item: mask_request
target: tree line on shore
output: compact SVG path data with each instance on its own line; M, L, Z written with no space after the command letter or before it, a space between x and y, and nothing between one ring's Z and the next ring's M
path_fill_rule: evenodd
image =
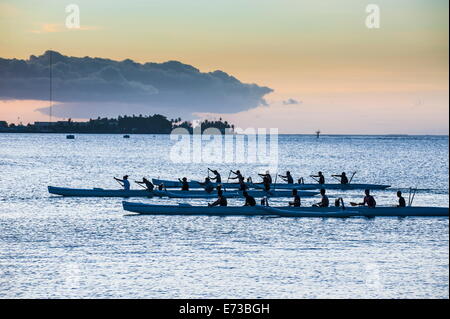
M169 134L174 128L185 128L192 134L195 125L190 121L184 121L180 118L170 120L165 116L158 114L153 115L145 116L141 115L121 116L117 118L103 118L91 119L85 122L76 122L69 119L67 121L45 122L36 122L33 124L23 125L9 124L5 121L0 121L0 132L48 133L105 133L144 134ZM223 121L221 117L219 120L204 120L199 122L195 126L199 125L203 131L208 128L215 128L224 133L226 129L234 130L234 126L226 121Z

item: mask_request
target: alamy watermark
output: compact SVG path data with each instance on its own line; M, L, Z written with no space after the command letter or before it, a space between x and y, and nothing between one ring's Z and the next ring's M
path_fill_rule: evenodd
M368 4L366 7L366 13L368 13L365 22L366 27L370 29L379 29L380 27L380 9L379 5L375 4Z
M80 29L80 9L78 5L76 4L70 4L66 6L65 11L68 15L66 16L65 23L66 28L71 29Z
M261 164L269 170L276 171L278 167L278 128L272 128L268 129L264 128L249 128L245 129L235 128L234 130L226 129L223 134L219 129L213 128L209 128L202 130L199 126L194 128L192 134L186 128L176 128L171 132L170 139L175 142L170 151L170 160L174 163L245 163Z

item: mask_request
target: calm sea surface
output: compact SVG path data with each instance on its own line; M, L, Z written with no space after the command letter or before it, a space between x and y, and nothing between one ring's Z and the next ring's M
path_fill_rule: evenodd
M261 164L237 164L171 163L169 155L173 143L167 135L133 135L128 140L119 135L77 135L75 140L66 140L65 135L51 134L0 134L0 298L201 298L449 298L449 218L389 218L307 219L253 217L129 216L121 209L121 198L62 198L48 194L47 186L118 188L118 184L111 177L128 174L133 181L144 176L171 179L184 176L198 179L205 176L207 166L219 169L226 180L228 169L240 169L246 176L261 172ZM324 136L319 139L309 136L290 135L279 137L279 171L290 170L295 177L307 176L322 169L326 174L357 171L354 182L390 184L393 190L373 192L379 205L396 204L396 189L419 188L414 205L449 206L448 137L412 136ZM348 201L363 198L360 191L330 192L330 197L342 196ZM131 199L135 201L174 204L181 200L157 199ZM242 200L231 200L229 205L242 205ZM318 200L304 198L302 202L306 205ZM185 202L207 204L201 199Z

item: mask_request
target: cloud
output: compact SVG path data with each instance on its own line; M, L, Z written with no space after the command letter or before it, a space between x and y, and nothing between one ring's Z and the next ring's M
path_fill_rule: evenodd
M303 102L293 99L294 98L290 98L287 100L282 101L283 105L293 105L300 104Z
M46 51L42 56L31 56L29 60L7 59L0 59L0 99L23 99L48 100L50 92L50 70L49 66L50 54L52 59L53 99L56 103L54 109L55 114L65 117L79 117L81 113L84 117L140 113L147 114L157 112L173 116L189 116L197 112L206 112L235 113L265 104L264 96L273 91L270 88L244 83L222 71L203 73L194 67L175 61L139 64L129 59L122 61L116 61L108 59L85 57L81 58L65 56L57 52ZM40 111L47 112L46 108Z

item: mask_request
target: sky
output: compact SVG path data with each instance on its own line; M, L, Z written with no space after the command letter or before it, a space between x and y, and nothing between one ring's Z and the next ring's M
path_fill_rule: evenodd
M203 91L212 92L209 108L199 107L201 94L184 91L179 95L184 98L170 100L171 105L179 102L179 113L184 117L194 116L226 119L241 127L277 127L281 133L312 133L318 129L327 134L448 134L448 1L440 0L373 0L369 1L355 0L194 0L129 1L81 0L70 1L52 0L0 0L0 58L28 60L31 55L40 56L51 49L65 56L82 57L97 57L119 61L130 59L138 63L176 61L199 69L195 76L201 81L212 76L211 86L206 85ZM25 94L5 95L7 76L0 86L0 120L24 123L48 119L46 100ZM88 101L70 101L68 96L61 94L61 101L56 100L55 114L62 118L82 119L99 115L127 111L126 103L119 104L106 100L90 108ZM148 97L148 103L129 104L129 113L163 111L167 104L150 105L161 101L155 96ZM74 3L80 8L80 29L67 29L65 7ZM368 28L366 6L372 3L380 8L380 28ZM102 70L94 70L83 79L104 81ZM190 81L182 71L176 75L184 89ZM164 91L155 82L146 89L159 94ZM218 69L233 77L225 79L220 73L210 73ZM172 106L171 115L176 113Z

